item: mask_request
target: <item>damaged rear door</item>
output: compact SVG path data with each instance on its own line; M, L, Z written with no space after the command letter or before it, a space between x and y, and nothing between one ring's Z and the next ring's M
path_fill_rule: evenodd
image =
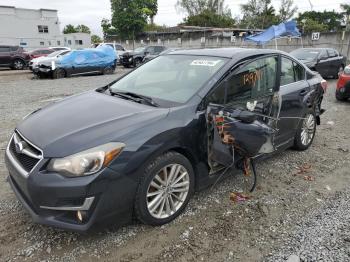
M223 166L229 167L241 159L252 158L258 155L275 151L275 137L277 129L277 119L280 108L279 92L278 61L278 55L271 55L253 59L232 70L208 96L207 99L208 104L207 113L208 163L212 172L219 169Z

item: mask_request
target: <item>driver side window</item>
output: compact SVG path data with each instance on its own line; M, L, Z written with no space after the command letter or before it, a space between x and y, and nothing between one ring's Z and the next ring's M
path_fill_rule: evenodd
M244 105L249 101L270 95L273 93L276 83L277 67L278 61L277 56L271 56L258 59L244 66L233 74L226 78L209 97L208 102L210 103L232 105Z

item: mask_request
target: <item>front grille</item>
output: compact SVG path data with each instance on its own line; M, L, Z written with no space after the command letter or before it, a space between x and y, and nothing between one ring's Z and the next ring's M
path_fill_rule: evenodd
M26 172L30 172L40 160L42 156L40 151L29 143L21 136L16 132L15 132L12 139L10 143L9 149L13 157L16 159ZM21 143L23 146L23 150L19 151L18 148L16 151L16 143Z

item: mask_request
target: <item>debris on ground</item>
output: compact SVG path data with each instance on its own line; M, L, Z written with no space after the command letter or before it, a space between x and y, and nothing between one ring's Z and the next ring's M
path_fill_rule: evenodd
M316 179L312 176L308 175L306 176L304 176L304 180L309 181L313 181Z
M311 164L305 164L297 168L298 170L297 172L292 175L295 176L305 174L311 171L312 167Z
M230 195L230 200L236 203L239 203L244 202L250 199L251 199L251 197L245 194L237 192L232 192Z

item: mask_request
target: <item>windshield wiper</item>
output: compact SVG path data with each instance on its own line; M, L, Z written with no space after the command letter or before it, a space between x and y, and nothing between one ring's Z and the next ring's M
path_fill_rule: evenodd
M109 87L109 91L111 95L119 96L119 97L134 101L140 103L144 102L145 103L148 105L156 107L160 107L159 106L156 102L155 103L151 97L145 96L130 92L126 92L114 91L110 88Z

